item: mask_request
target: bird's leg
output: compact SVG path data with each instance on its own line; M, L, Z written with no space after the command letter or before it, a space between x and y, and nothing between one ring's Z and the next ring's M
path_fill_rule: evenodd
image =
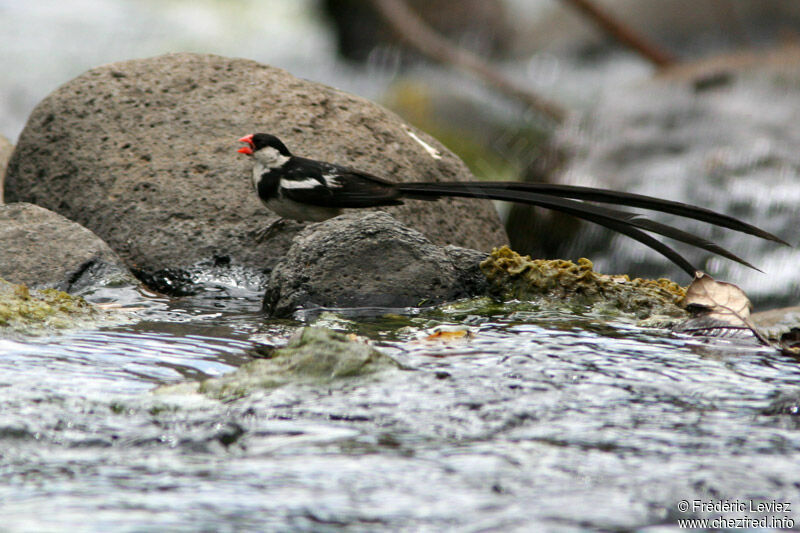
M288 221L283 217L277 219L264 228L256 232L255 236L257 242L262 242L271 236L274 231L285 224Z

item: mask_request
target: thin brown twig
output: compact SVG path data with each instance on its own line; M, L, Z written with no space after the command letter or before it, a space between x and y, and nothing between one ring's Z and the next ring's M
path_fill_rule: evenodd
M677 62L676 57L657 46L628 26L621 22L589 0L562 0L585 14L597 23L601 28L618 41L634 50L660 68L671 66Z
M523 102L528 106L555 121L560 123L566 116L566 111L560 106L517 84L491 67L477 55L454 44L439 34L426 23L401 0L372 0L372 4L398 35L410 45L426 56L438 62L458 67L473 74L494 86L503 93Z

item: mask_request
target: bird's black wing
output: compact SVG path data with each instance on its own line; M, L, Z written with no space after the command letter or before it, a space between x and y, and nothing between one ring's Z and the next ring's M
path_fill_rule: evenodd
M358 208L401 204L400 195L394 184L372 175L351 168L298 157L294 157L281 168L282 175L279 184L280 195L297 202L323 207L340 208Z

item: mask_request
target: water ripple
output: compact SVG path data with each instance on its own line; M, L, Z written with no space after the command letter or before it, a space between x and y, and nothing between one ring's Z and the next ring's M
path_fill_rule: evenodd
M254 343L239 339L229 339L189 334L181 336L164 332L132 330L86 332L47 339L39 339L22 342L0 338L0 387L9 387L63 394L137 393L150 389L154 384L215 376L229 371L248 359L246 353Z

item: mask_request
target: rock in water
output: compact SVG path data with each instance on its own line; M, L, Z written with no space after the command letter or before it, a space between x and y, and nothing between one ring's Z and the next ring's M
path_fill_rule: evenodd
M35 205L24 203L0 204L0 277L14 283L25 284L33 288L51 288L75 294L101 286L139 285L137 281L116 253L96 235L89 230L51 211Z
M265 311L274 316L288 316L301 307L386 307L391 308L433 305L476 294L488 287L478 265L487 254L451 247L437 247L419 232L404 226L386 213L353 213L310 226L296 238L286 257L276 265L270 278L264 302Z
M403 368L398 362L366 343L352 339L345 335L325 328L305 327L296 332L285 347L277 350L267 359L257 359L244 365L235 371L216 378L208 379L200 383L193 382L156 388L156 394L185 394L200 393L213 398L229 401L292 383L328 386L335 380L361 378L383 371Z
M474 179L463 163L434 139L406 125L399 117L364 99L312 82L299 79L284 71L244 59L182 53L115 63L97 67L58 88L38 105L30 117L10 161L6 183L6 200L31 202L49 208L91 229L143 275L190 266L220 255L230 256L232 262L260 269L271 267L287 250L297 224L262 245L255 241L255 232L274 219L253 193L250 178L251 160L236 153L238 138L247 133L270 132L279 136L298 155L345 164L397 181L450 181ZM406 205L386 209L406 224L421 231L434 242L487 250L506 242L506 235L490 202L450 199L437 202L411 201Z

